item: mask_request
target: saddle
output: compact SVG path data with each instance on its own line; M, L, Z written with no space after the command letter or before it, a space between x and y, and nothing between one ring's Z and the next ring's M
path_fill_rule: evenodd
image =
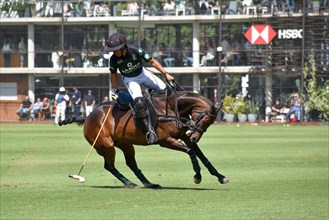
M133 107L133 103L134 101L130 94L128 93L123 92L119 92L118 95L118 99L117 97L116 102L118 105L120 110L123 111L127 111L129 110L134 111ZM153 104L152 101L151 95L153 92L150 94L148 90L144 90L146 91L143 91L143 97L144 97L148 108L152 126L155 127L156 127L157 123L157 117L155 109ZM143 124L140 123L140 121L135 120L135 123L138 128L144 132L148 132L146 131L145 130Z
M157 91L146 89L144 90L142 94L145 99L149 112L149 116L151 121L151 125L155 128L157 124L158 120L163 121L172 121L174 120L178 123L183 121L185 123L190 120L189 119L181 118L178 116L177 108L178 109L176 105L175 107L175 113L176 117L171 117L167 115L168 109L168 102L166 102L166 108L165 106L166 115L161 116L157 116L154 105L153 106L152 96L156 94L160 94L165 96L167 100L167 98L171 92L177 93L175 92L178 91L184 91L184 90L180 85L175 82L173 82L173 84L169 86L165 89L161 91ZM129 93L119 92L118 97L115 102L118 103L119 109L122 111L126 111L131 110L132 112L134 111L133 106L134 101L130 94ZM138 119L137 121L134 117L135 124L137 128L138 128L146 134L147 130L145 130L145 126ZM177 105L177 102L174 104Z

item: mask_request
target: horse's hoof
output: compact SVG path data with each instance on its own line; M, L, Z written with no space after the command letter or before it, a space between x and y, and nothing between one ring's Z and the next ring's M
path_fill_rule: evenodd
M196 184L200 184L202 180L202 176L200 175L198 175L196 174L193 179L194 183Z
M159 184L148 183L144 184L144 186L145 188L158 189L162 188Z
M225 184L229 182L229 179L225 177L221 178L220 177L219 181L221 184Z

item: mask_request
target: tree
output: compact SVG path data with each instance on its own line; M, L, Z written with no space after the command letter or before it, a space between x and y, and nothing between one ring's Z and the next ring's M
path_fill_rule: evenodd
M319 116L321 120L329 121L329 89L325 87L329 86L329 80L327 80L324 84L320 85L318 85L316 75L316 65L314 55L314 51L312 50L309 56L309 60L305 63L304 68L304 82L305 88L308 94L306 96L305 106L308 112L314 111L314 110L319 112Z

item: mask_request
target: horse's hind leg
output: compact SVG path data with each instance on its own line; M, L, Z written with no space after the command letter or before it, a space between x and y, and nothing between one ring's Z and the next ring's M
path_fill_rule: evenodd
M113 147L106 147L100 148L96 147L97 152L104 157L105 162L104 163L104 168L108 171L110 172L118 179L128 188L136 188L137 186L136 184L131 182L116 169L114 164L115 162L115 148Z
M134 147L133 145L129 145L117 144L115 145L122 150L124 154L125 158L126 164L134 173L140 181L141 181L145 188L161 188L161 186L157 184L152 184L154 183L149 182L142 172L138 167L135 157L135 152Z

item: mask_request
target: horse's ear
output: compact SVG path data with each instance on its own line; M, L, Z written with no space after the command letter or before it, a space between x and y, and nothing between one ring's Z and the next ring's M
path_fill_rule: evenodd
M223 104L222 102L219 106L216 102L213 107L215 112L218 113L221 109L223 105Z

